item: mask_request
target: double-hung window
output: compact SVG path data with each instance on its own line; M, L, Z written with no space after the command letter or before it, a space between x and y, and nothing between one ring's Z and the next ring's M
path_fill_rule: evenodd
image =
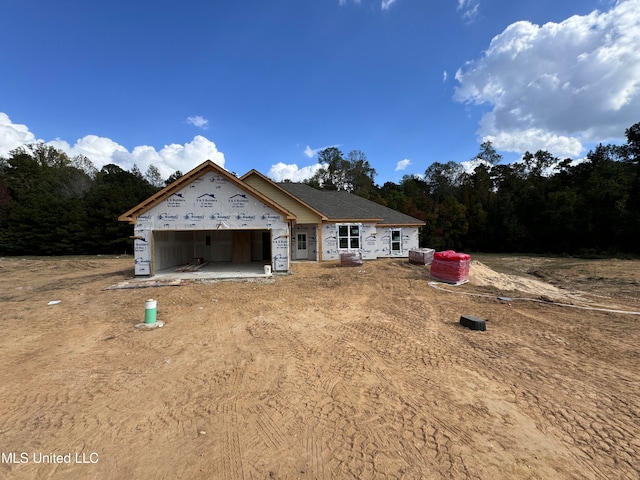
M390 248L392 253L399 253L402 249L402 238L400 229L394 229L390 231Z
M361 230L359 224L342 224L338 226L338 245L339 249L354 250L360 249L361 240L360 238Z

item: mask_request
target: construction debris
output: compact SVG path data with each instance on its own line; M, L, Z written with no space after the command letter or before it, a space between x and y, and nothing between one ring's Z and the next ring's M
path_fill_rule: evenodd
M194 258L192 262L188 264L176 268L175 272L194 272L199 270L210 263L203 258L199 257L200 258Z
M171 280L139 280L123 281L105 288L105 290L127 289L146 288L156 287L171 286L180 286L193 283L192 281L188 281L180 279L175 279Z

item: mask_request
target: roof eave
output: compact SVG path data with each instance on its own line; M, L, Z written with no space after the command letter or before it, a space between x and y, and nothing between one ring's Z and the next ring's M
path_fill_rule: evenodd
M384 219L378 218L328 218L326 221L329 223L375 223L377 224Z
M417 223L379 223L378 226L383 227L418 227L426 225L426 223L424 222L419 222L421 223L415 222Z
M244 181L248 176L252 175L256 175L269 183L281 192L290 198L296 201L305 207L309 209L315 213L320 217L323 222L329 219L324 214L313 207L309 205L293 194L285 189L281 187L275 182L256 170L254 168L239 178Z

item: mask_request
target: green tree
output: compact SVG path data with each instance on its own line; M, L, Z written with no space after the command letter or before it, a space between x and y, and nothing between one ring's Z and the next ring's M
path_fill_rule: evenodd
M491 141L486 140L480 146L480 151L474 159L478 159L483 160L487 162L492 165L496 165L502 161L502 155L498 154Z
M487 236L488 213L493 206L495 194L494 182L491 173L492 167L485 163L481 163L474 169L473 173L463 175L461 184L459 188L460 194L460 201L466 208L469 226L465 248L473 250L481 250L486 248Z
M523 176L523 165L496 165L491 170L496 190L495 201L488 213L488 242L492 251L503 251L508 252L523 251L523 242L526 238L526 229L519 214L521 192L526 181Z
M576 213L581 220L583 233L582 242L582 248L601 251L614 251L623 248L627 243L625 238L628 202L633 180L630 169L630 165L618 160L623 154L622 150L618 147L610 145L598 145L595 149L587 154L587 160L573 168L573 187L580 195Z
M627 147L630 161L636 163L640 163L640 121L625 130L625 135L627 139Z
M341 151L335 147L330 147L319 152L318 157L318 161L322 166L306 184L314 186L318 186L323 189L328 190L342 190L368 197L375 196L375 189L374 180L376 173L369 163L364 153L358 150L351 151L346 159Z
M550 169L559 162L558 158L552 156L549 152L540 150L533 154L527 151L523 156L522 160L526 168L529 177L540 177L548 173L549 169Z
M172 174L168 177L168 179L164 181L164 186L167 186L179 179L179 178L183 176L183 174L179 169Z
M382 204L395 210L404 212L405 208L406 208L407 198L402 191L400 186L392 182L387 182L378 190L382 199Z
M324 166L317 170L312 179L316 181L324 190L349 190L351 186L348 181L348 176L347 176L349 165L342 152L337 147L330 147L319 152L318 157L318 163Z
M27 156L34 160L36 164L42 167L65 167L71 165L71 160L66 153L52 146L41 143L37 143L19 147L9 154L14 157L19 156Z
M12 202L11 193L10 195L9 187L3 183L2 177L0 177L0 230L3 222L5 220Z
M640 121L624 131L627 138L626 145L630 187L626 208L625 231L625 248L629 251L637 250L638 238L640 238Z
M83 155L79 155L72 158L71 161L71 165L78 170L84 173L88 177L93 180L97 177L98 170L88 157Z
M153 165L149 165L144 176L145 180L150 184L155 187L163 187L164 183L161 173L157 167Z
M348 171L347 176L351 192L367 198L373 199L378 197L374 180L376 175L376 171L369 163L365 154L359 150L353 150L349 152L347 160L348 164L347 167Z
M463 179L464 169L460 164L450 161L444 164L439 162L435 162L428 167L425 171L425 181L429 189L429 194L438 204L450 196L453 196L458 193L458 188L461 184Z
M66 154L50 146L36 144L21 147L11 152L9 157L4 164L2 173L5 196L5 207L3 213L3 221L0 225L0 251L12 254L37 254L42 255L84 253L81 247L86 225L86 217L81 198L91 187L91 179L82 171L75 168Z
M117 217L158 191L160 189L152 185L143 177L132 172L128 172L116 165L110 164L103 167L98 174L96 180L96 186L86 198L86 206L88 218L88 230L89 236L87 248L93 253L122 253L131 250L132 244L128 237L132 234L131 226L118 221Z
M449 196L442 202L434 206L433 210L426 218L426 225L423 229L423 241L426 246L439 250L445 250L452 249L457 250L462 249L468 229L468 224L466 216L466 207L459 202L454 196Z
M137 165L138 164L133 164L132 169L131 167L130 173L134 175L136 177L140 179L144 179L144 176L141 171Z

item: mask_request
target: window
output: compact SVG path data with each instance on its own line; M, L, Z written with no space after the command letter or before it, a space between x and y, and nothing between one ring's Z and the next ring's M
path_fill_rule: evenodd
M402 250L401 239L401 231L402 230L399 229L395 230L391 230L391 234L390 238L391 244L391 252L399 252Z
M339 249L360 249L360 225L356 224L350 224L344 225L338 225L338 243Z
M300 250L306 250L307 248L307 242L306 233L298 233L297 236L297 249Z

